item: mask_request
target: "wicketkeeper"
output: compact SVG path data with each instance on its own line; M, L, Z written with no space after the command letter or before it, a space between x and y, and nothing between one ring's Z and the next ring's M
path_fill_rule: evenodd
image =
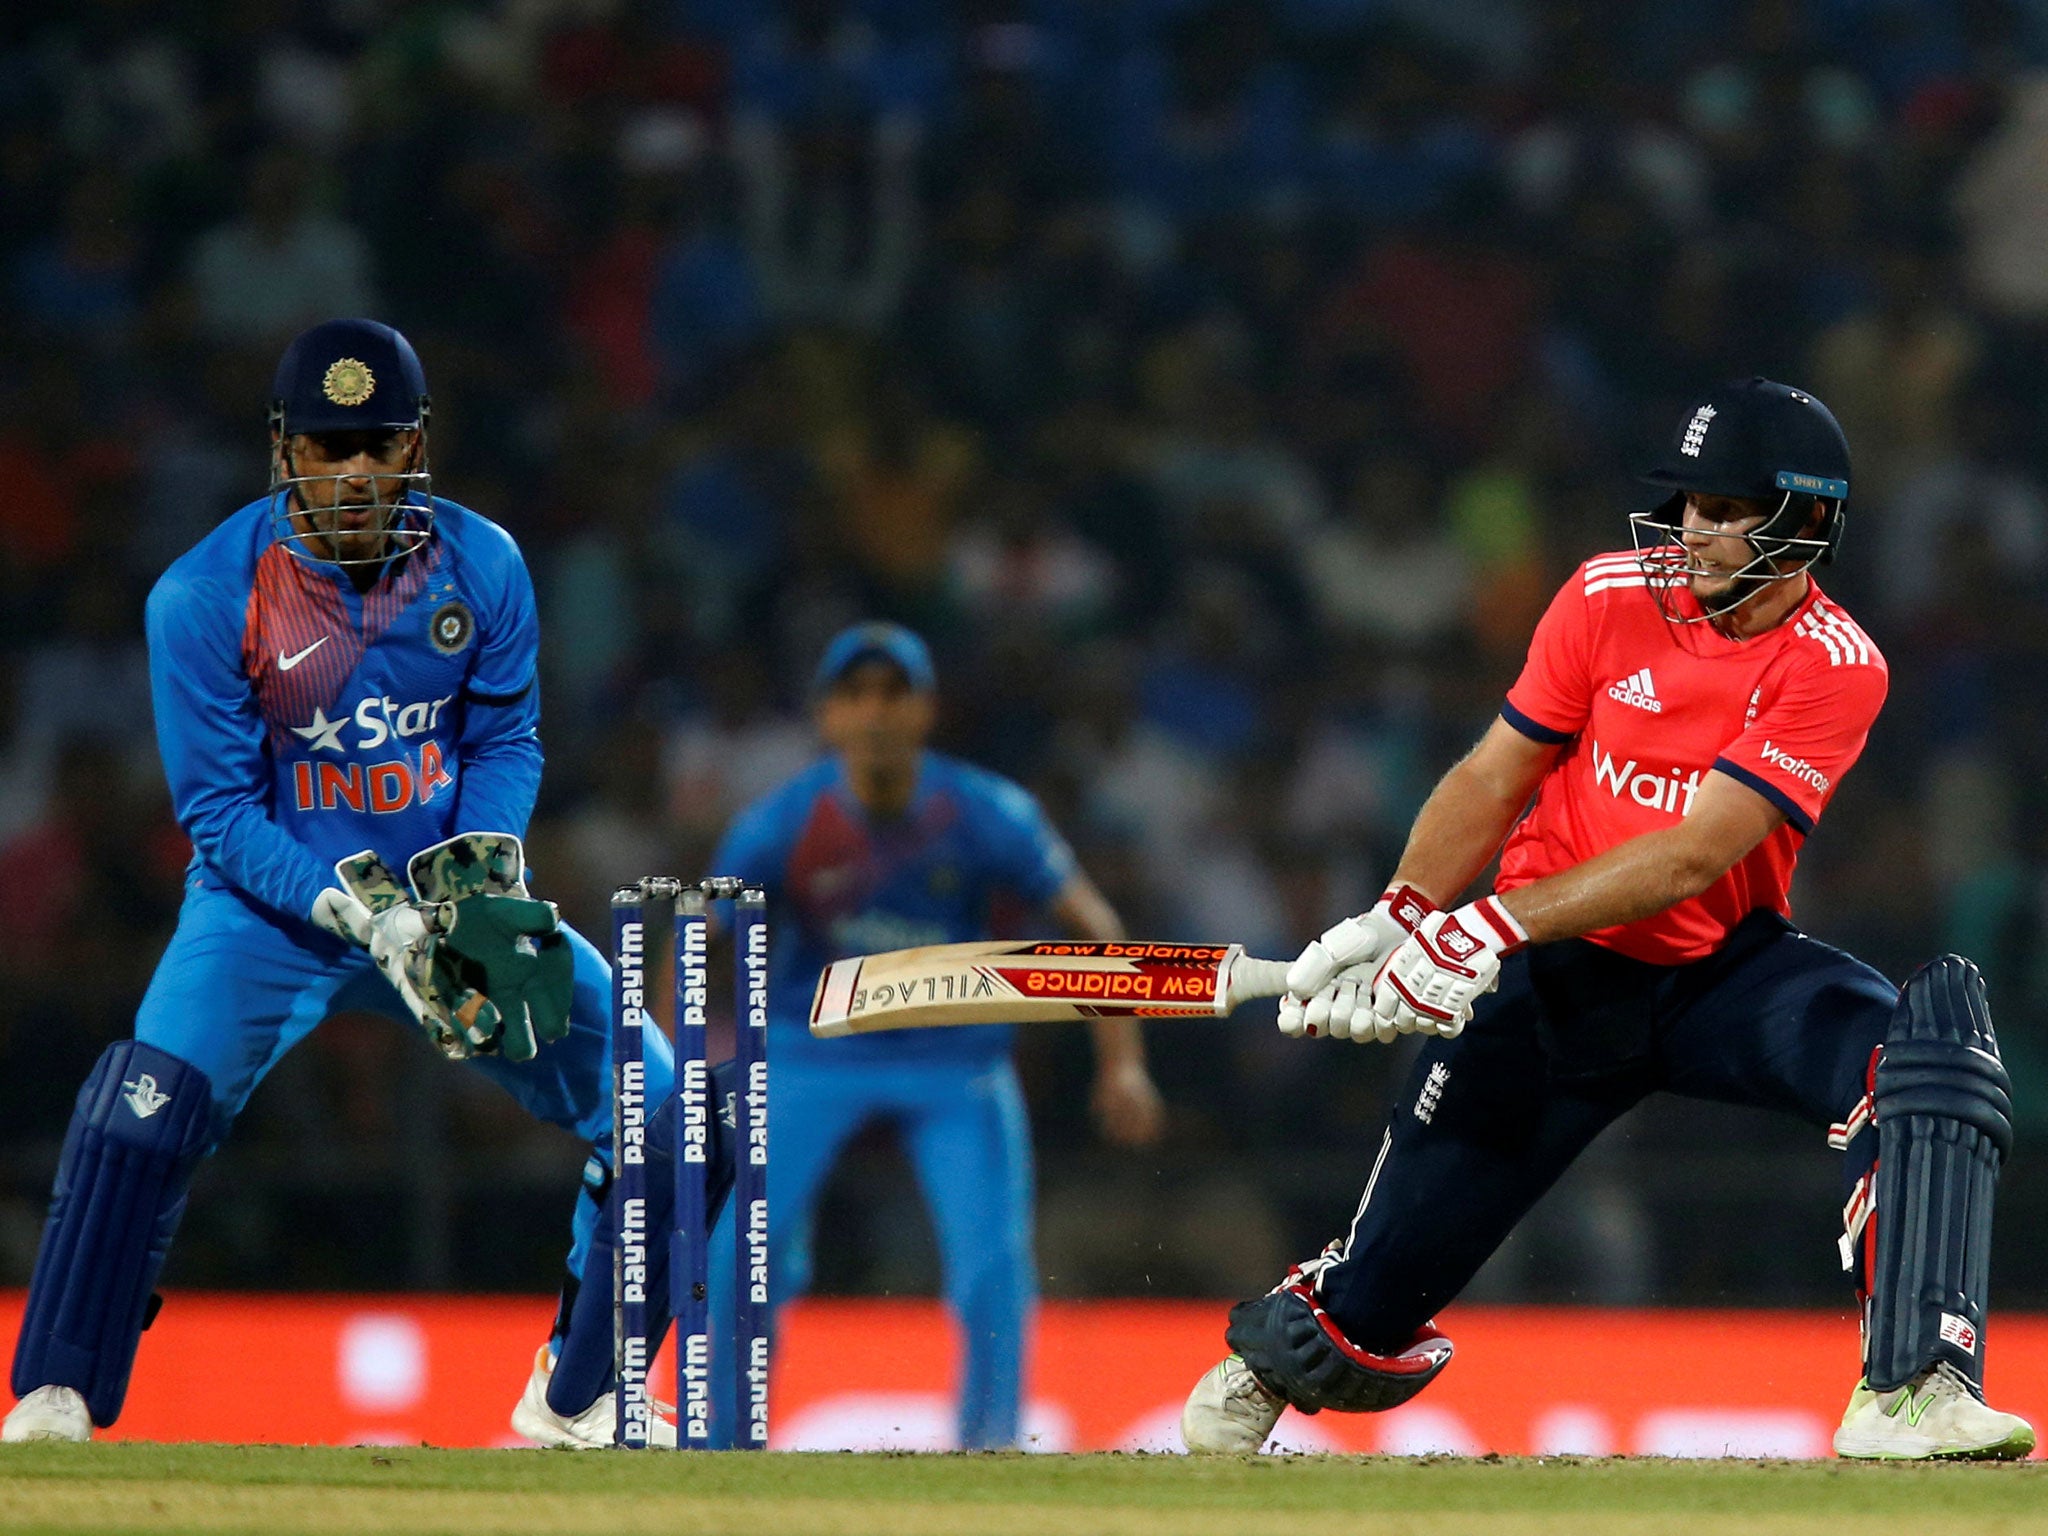
M539 785L537 622L530 578L511 536L479 514L430 492L425 375L406 338L375 321L342 319L306 331L283 354L272 393L270 491L233 514L165 573L147 601L147 632L157 736L178 819L195 844L179 923L138 1012L134 1038L109 1046L81 1091L63 1151L13 1364L14 1406L0 1440L85 1440L119 1416L142 1334L161 1301L153 1292L198 1162L217 1146L268 1069L331 1013L364 1009L416 1019L444 1053L487 1075L533 1113L592 1142L556 1339L540 1350L513 1427L540 1444L587 1446L612 1442L610 1259L579 1307L578 1288L610 1179L609 970L602 956L527 892L520 841ZM648 1091L666 1102L674 1074L666 1040L649 1038Z
M1453 1346L1431 1321L1603 1127L1654 1091L1777 1108L1802 1117L1844 1154L1842 1260L1863 1302L1863 1370L1833 1444L1842 1457L2017 1459L2035 1446L2030 1425L1983 1402L1989 1241L1995 1181L2013 1140L2010 1093L1977 969L1954 954L1926 963L1903 986L1792 926L1787 895L1797 854L1863 746L1887 690L1884 657L1809 573L1838 549L1850 476L1848 445L1830 412L1809 394L1758 377L1699 398L1648 479L1669 497L1632 520L1638 548L1588 559L1551 602L1497 722L1440 783L1418 817L1391 887L1372 910L1331 927L1295 960L1279 1019L1285 1034L1385 1041L1410 1032L1429 1037L1376 1148L1361 1201L1344 1235L1229 1318L1229 1355L1197 1383L1182 1417L1192 1451L1256 1451L1286 1408L1379 1411L1410 1400L1448 1365ZM1498 851L1493 892L1455 904Z

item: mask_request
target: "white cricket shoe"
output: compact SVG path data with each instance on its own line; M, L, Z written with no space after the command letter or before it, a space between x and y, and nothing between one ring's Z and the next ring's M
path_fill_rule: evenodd
M1182 1440L1192 1453L1257 1453L1270 1435L1286 1407L1285 1400L1265 1389L1239 1355L1232 1353L1202 1376L1186 1400L1181 1419Z
M0 1430L0 1443L61 1442L85 1443L91 1440L93 1425L82 1395L75 1388L46 1384L35 1389L22 1398L8 1414Z
M1832 1442L1837 1455L1845 1458L1914 1460L1925 1459L2003 1460L2024 1458L2036 1447L2033 1427L2016 1415L1991 1409L1976 1396L1963 1376L1953 1366L1940 1362L1906 1385L1880 1394L1859 1381Z
M555 1361L547 1345L540 1346L529 1379L510 1420L513 1430L536 1445L548 1448L588 1449L611 1448L615 1441L616 1418L614 1393L602 1392L594 1403L572 1418L565 1418L550 1406L546 1396ZM673 1408L657 1401L651 1423L649 1443L651 1447L673 1449L677 1444L677 1429L669 1414Z

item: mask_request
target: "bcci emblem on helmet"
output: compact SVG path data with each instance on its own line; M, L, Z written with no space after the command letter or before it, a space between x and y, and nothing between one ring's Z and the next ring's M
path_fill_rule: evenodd
M323 377L321 390L328 401L343 407L358 407L370 400L375 388L375 376L368 365L354 357L343 357L330 364Z
M464 649L473 637L475 624L472 612L465 603L456 598L442 605L432 616L429 626L430 637L436 649L445 655L455 655Z

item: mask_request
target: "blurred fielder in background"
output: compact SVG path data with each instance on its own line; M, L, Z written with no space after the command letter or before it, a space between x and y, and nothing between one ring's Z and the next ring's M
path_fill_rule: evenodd
M1350 1229L1265 1296L1233 1308L1226 1338L1233 1353L1200 1380L1183 1410L1183 1436L1193 1451L1257 1450L1286 1408L1374 1411L1405 1403L1450 1361L1452 1345L1431 1323L1598 1131L1655 1090L1789 1111L1846 1152L1843 1258L1862 1299L1864 1370L1833 1443L1840 1456L1889 1459L2025 1457L2036 1441L2030 1426L1982 1401L1988 1254L1995 1180L2012 1138L2010 1094L1976 967L1952 954L1923 965L1900 990L1858 959L1810 939L1789 922L1788 889L1799 849L1862 748L1888 688L1884 657L1808 574L1839 546L1851 466L1836 420L1812 395L1758 377L1699 398L1648 479L1670 496L1633 520L1638 549L1587 560L1551 602L1497 723L1438 786L1418 816L1392 886L1371 911L1331 927L1296 959L1279 1023L1286 1033L1383 1040L1414 1031L1430 1036L1390 1117ZM1446 911L1497 854L1494 893Z
M964 1331L959 1446L965 1450L1018 1444L1026 1329L1035 1292L1031 1142L1025 1107L1010 1055L1010 1026L968 1026L822 1041L809 1036L807 1009L826 963L848 955L989 937L993 906L1003 896L1051 913L1067 937L1119 940L1123 925L1029 794L1007 779L925 749L936 717L935 673L925 642L901 625L871 623L846 629L827 646L815 675L816 718L830 755L740 814L713 861L714 868L764 884L771 894L771 1050L776 1081L775 1152L770 1168L771 1268L778 1303L808 1288L811 1216L825 1178L850 1137L869 1122L885 1122L899 1131L936 1223L947 1297ZM1107 1139L1127 1147L1155 1141L1164 1118L1135 1020L1096 1020L1094 1112Z
M141 1334L161 1302L152 1294L199 1161L218 1145L268 1069L330 1014L363 1009L417 1019L447 1056L468 1060L533 1113L592 1142L557 1339L540 1351L513 1426L544 1445L609 1445L612 1435L610 1283L577 1309L577 1286L610 1177L609 970L600 954L526 894L520 845L541 776L536 666L539 631L530 580L515 542L494 522L430 492L426 379L412 347L395 329L367 320L336 320L304 332L283 353L272 392L272 488L224 521L161 577L146 606L156 736L179 821L195 845L178 926L136 1017L134 1038L109 1046L81 1091L63 1150L13 1364L14 1406L0 1440L84 1440L119 1417ZM649 1041L649 1091L667 1097L673 1059ZM221 1391L233 1391L232 1362L222 1361Z

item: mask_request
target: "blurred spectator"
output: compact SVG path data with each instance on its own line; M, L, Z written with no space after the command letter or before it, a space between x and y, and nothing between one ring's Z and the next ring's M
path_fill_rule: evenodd
M189 279L199 322L210 335L223 342L260 348L280 345L298 330L328 317L372 314L376 307L369 249L362 235L344 219L318 210L321 171L317 163L281 149L261 154L250 167L242 216L207 231L194 246Z

